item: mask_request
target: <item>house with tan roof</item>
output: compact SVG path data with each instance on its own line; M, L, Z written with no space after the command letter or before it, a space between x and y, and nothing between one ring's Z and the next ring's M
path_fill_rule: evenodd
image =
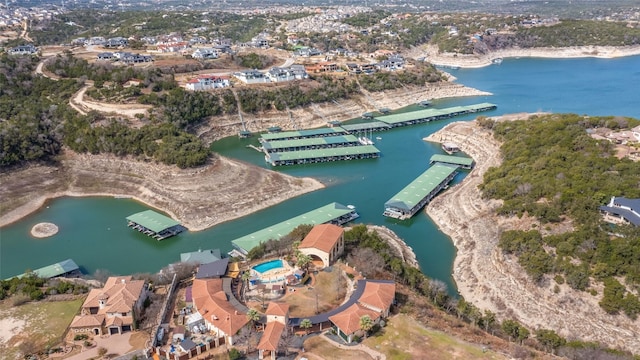
M233 345L233 336L249 323L246 314L237 310L229 301L226 294L223 289L223 279L219 278L213 279L194 279L192 287L192 299L194 307L204 320L207 329L215 333L218 338L224 337L226 345Z
M314 262L318 260L322 261L322 265L326 267L330 266L344 251L344 229L339 226L331 224L321 224L313 227L313 228L300 244L298 248L299 251L311 257Z
M141 315L144 303L148 295L147 287L144 280L132 280L132 276L123 276L119 277L109 277L102 289L92 289L83 304L81 310L81 314L76 316L70 326L72 332L90 332L95 335L114 334L121 334L134 328L135 324L135 319Z
M271 359L275 360L282 335L287 333L287 326L289 322L289 304L276 302L270 302L267 308L266 313L267 323L257 348L259 352L259 359L264 359L266 355L270 355Z

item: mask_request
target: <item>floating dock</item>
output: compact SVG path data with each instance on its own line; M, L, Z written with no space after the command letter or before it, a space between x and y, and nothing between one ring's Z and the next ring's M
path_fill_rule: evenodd
M446 119L461 115L492 110L497 108L496 104L486 103L464 106L459 106L440 109L430 108L421 110L390 115L375 117L375 120L386 123L391 127L407 126L432 121Z
M464 169L472 169L476 162L472 158L457 156L446 155L438 154L434 154L430 159L430 164L439 163L447 164L456 165Z
M315 225L329 223L340 225L360 217L352 206L347 206L334 202L319 208L279 223L258 231L234 240L230 243L241 253L246 255L252 249L262 243L272 239L279 240L284 236L288 235L291 231L300 225L304 224Z
M128 226L136 230L160 241L172 236L175 236L186 229L176 221L166 216L151 210L147 210L139 213L134 214L126 218L128 222Z
M274 166L286 165L307 164L359 159L378 158L381 152L373 145L365 145L359 146L341 147L312 150L305 150L285 152L269 153L265 154L265 161Z
M436 163L427 170L393 197L385 203L384 216L390 217L402 220L409 219L436 196L441 190L446 188L453 179L457 173L458 166L448 164Z
M43 279L47 279L59 277L65 277L69 278L74 277L79 277L83 275L80 269L76 263L72 259L68 259L63 261L37 269L36 269L31 272L38 277ZM15 276L18 278L22 278L30 273L25 273ZM12 278L8 278L4 280L8 280Z
M283 152L309 150L341 147L356 146L360 145L358 138L352 135L344 135L340 136L329 136L325 137L309 138L290 140L266 141L262 143L262 147L265 153Z
M355 124L349 124L341 125L339 126L347 132L352 134L354 133L368 131L383 131L387 130L392 127L386 123L377 121L372 121L370 122L361 123Z
M347 135L346 131L338 127L334 127L332 128L323 128L293 131L280 132L263 134L262 133L260 141L263 142L268 141L289 140L321 137L332 136Z

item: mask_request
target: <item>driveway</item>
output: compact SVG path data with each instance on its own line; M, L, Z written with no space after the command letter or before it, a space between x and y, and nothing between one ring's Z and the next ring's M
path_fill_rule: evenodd
M102 337L93 337L97 344L97 345L89 349L85 349L80 353L65 359L66 360L85 360L98 357L98 348L102 347L108 350L107 354L112 354L123 355L132 350L132 346L128 343L131 336L132 332L127 332L122 335L114 335Z

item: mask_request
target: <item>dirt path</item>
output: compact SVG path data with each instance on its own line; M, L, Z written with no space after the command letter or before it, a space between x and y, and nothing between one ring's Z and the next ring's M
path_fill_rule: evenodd
M133 197L156 208L164 210L192 231L199 231L223 222L241 217L276 204L288 199L323 187L322 183L310 178L297 178L214 155L210 164L192 169L180 169L174 166L153 164L107 155L86 155L67 152L58 167L41 165L35 165L12 172L0 174L0 196L3 200L0 205L0 227L16 221L36 210L48 199L63 196L115 195Z
M84 115L89 111L93 110L105 113L116 114L130 118L134 118L138 115L144 115L153 106L149 105L135 104L120 104L91 101L85 99L85 93L92 85L86 85L74 95L70 101L70 105L77 111Z
M546 286L540 287L532 283L514 258L505 256L497 245L501 232L510 229L530 230L535 221L529 218L507 218L495 216L495 210L501 205L500 201L483 199L477 188L488 168L499 165L501 161L499 144L488 130L482 129L474 122L451 123L440 131L429 136L428 140L438 142L448 141L456 143L463 151L475 159L477 166L462 182L440 195L428 205L426 211L443 232L450 236L457 249L453 272L453 276L460 292L465 298L483 309L489 309L497 313L501 319L516 318L531 329L544 328L553 329L566 338L600 342L611 346L633 351L640 349L640 322L630 320L623 315L613 316L606 314L598 305L602 292L596 296L572 290L565 283L557 295L553 290L554 281L548 281Z

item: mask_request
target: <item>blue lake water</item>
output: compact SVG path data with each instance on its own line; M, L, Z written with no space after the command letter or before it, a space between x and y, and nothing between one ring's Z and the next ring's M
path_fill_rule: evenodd
M327 184L326 188L285 202L234 221L224 223L203 232L185 232L176 237L159 242L128 228L124 219L131 214L148 208L144 205L128 199L96 198L63 198L50 201L39 211L20 221L0 229L0 279L69 258L73 258L86 274L103 268L115 274L126 274L138 272L154 272L172 262L178 261L180 253L199 249L220 248L223 252L231 250L231 240L334 201L355 205L362 217L357 222L383 225L392 229L414 249L425 275L443 280L455 291L451 273L455 250L449 238L440 233L426 214L420 212L410 220L401 222L382 217L383 204L428 167L428 157L441 151L438 145L424 142L422 138L440 129L451 121L470 120L473 115L449 120L396 129L376 134L383 138L375 143L384 155L379 159L275 168L281 172L296 176L312 176ZM493 93L489 96L435 100L432 106L441 107L487 102L497 103L499 109L482 115L495 115L518 112L550 111L595 115L610 115L640 118L640 56L615 59L505 59L502 64L479 69L450 70L460 83ZM211 148L224 155L266 167L262 155L245 147L250 143L258 144L256 138L242 140L232 137L215 143ZM41 221L55 222L60 228L58 235L45 239L34 239L29 234L30 227ZM454 181L460 181L466 174L461 172Z

